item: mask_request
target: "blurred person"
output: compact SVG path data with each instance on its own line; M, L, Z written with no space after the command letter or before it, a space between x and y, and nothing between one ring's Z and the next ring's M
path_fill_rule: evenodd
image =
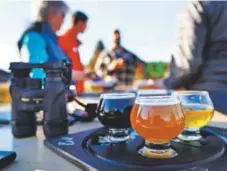
M100 40L96 43L98 44L96 45L94 53L88 65L86 66L88 70L90 70L94 71L96 63L97 63L100 53L103 52L103 51L105 48L104 44L102 40Z
M193 1L189 3L188 8L186 9L180 24L179 38L175 53L173 54L170 66L170 74L167 79L159 80L155 83L157 88L161 88L176 89L183 88L191 90L204 90L209 91L212 100L214 104L215 109L219 111L227 114L227 105L225 104L227 100L227 28L227 1Z
M76 11L72 16L72 20L71 27L62 35L58 37L59 44L63 50L67 55L71 61L72 63L72 78L75 83L76 87L76 92L79 93L83 93L84 91L84 81L83 81L86 77L86 73L85 73L83 64L82 64L79 52L79 47L81 44L80 40L78 39L78 35L85 32L87 25L88 18L86 14L80 11Z
M96 65L95 69L97 74L102 77L105 77L109 75L113 75L117 80L118 84L127 85L132 85L134 79L137 63L138 60L136 56L121 45L121 35L119 30L115 30L113 33L113 46L111 50L109 51L105 51L101 53Z
M68 10L67 4L62 1L42 1L39 6L36 20L23 32L18 42L18 46L22 60L25 62L35 63L52 62L58 62L64 60L68 60L65 54L59 46L57 40L56 33L61 27L66 14ZM45 79L45 72L41 69L32 69L31 77L34 78Z

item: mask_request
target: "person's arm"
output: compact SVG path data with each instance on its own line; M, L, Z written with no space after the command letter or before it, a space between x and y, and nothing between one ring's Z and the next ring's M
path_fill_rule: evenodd
M170 75L164 82L165 86L168 88L174 89L187 86L186 84L192 79L194 79L198 73L200 68L203 63L203 52L206 39L207 30L206 25L206 12L202 2L191 2L186 12L182 18L180 27L177 47L171 62Z
M46 44L44 40L40 34L35 32L30 32L26 34L24 38L23 43L21 50L21 55L23 62L36 63L42 63L47 61L48 59L48 55L46 49ZM45 78L45 72L41 69L33 69L32 73L32 77L35 78Z
M120 69L124 67L124 60L121 58L117 59L116 59L111 62L108 66L107 68L109 72L112 72L116 70L116 69Z
M85 73L83 69L83 66L80 59L80 55L78 50L76 51L72 51L70 48L70 50L67 54L70 59L71 59L72 65L72 79L74 82L84 80L86 77Z
M81 71L72 69L72 79L74 82L84 80L86 75L85 75L84 71Z

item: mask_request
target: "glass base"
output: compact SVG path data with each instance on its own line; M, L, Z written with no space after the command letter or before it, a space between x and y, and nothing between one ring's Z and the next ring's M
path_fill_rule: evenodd
M199 129L185 129L179 136L178 134L178 138L184 141L197 141L201 139L202 137L200 133Z
M146 142L145 146L138 151L138 153L146 157L162 159L168 158L172 158L176 156L177 156L178 153L173 149L171 148L169 143L160 144L156 144L148 142Z
M114 129L110 128L109 130L109 134L108 139L111 141L109 142L115 143L128 141L130 138L129 131L126 127L126 129Z

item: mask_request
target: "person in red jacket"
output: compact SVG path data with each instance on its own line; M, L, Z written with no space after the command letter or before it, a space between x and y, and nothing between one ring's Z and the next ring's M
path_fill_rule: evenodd
M59 44L70 60L71 60L72 64L72 79L75 83L76 88L76 92L79 93L79 94L84 92L84 80L86 77L85 70L84 72L84 67L81 61L80 55L78 50L81 43L79 39L78 41L78 34L82 33L86 30L88 18L86 14L80 11L76 11L72 16L72 23L71 27L62 35L58 38Z

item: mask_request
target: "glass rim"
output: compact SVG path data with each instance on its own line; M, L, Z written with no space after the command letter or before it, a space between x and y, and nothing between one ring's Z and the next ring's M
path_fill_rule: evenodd
M171 91L172 90L166 89L158 89L154 90L150 89L146 89L142 90L138 90L137 93L138 95L142 94L142 95L146 93L150 93L156 95L154 94L158 94L167 93Z
M208 91L200 90L202 91L198 90L191 90L187 91L175 91L171 93L175 94L179 95L177 94L182 95L199 95L202 94L200 95L204 94L209 95L209 92Z
M182 105L185 106L183 105L195 104L193 105L197 104L200 104L209 105L213 107L214 107L208 91L195 91L191 90L193 91L185 91L173 92L173 95L177 96L180 100ZM202 102L201 100L201 102L187 101L182 100L182 98L186 98L190 96L198 96L206 99L207 100L206 102Z
M153 96L141 96L136 98L135 103L135 104L142 105L170 105L181 104L180 100L178 98L171 95L164 95L158 96L160 95L155 96L155 95Z
M109 99L119 99L130 98L134 98L137 96L133 93L104 93L100 95L100 98Z

